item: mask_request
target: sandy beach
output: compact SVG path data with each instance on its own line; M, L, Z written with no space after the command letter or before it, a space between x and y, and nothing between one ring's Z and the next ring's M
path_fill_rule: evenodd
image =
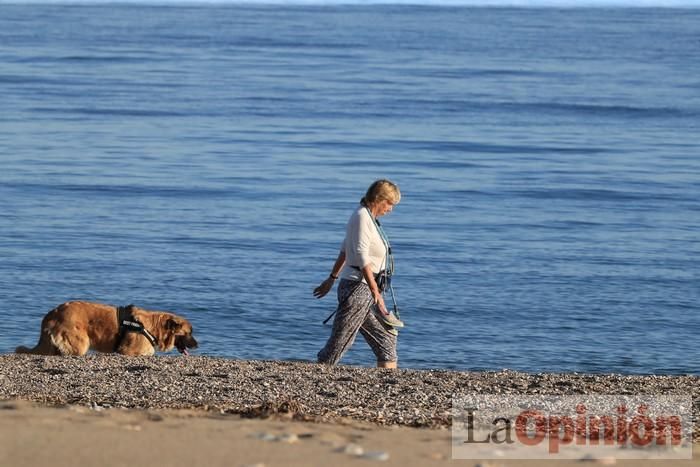
M585 394L661 393L692 394L695 414L700 400L697 376L642 376L555 374L527 374L510 371L494 372L467 372L403 370L396 371L342 366L333 368L307 363L233 360L203 357L126 358L114 355L92 355L84 357L51 357L2 355L0 365L0 466L126 465L291 466L336 465L408 465L529 466L542 465L542 460L452 460L450 422L451 394L463 390L492 394ZM700 465L696 443L693 460L670 461L597 459L589 457L567 461L547 461L547 465L580 465L581 461L609 465Z

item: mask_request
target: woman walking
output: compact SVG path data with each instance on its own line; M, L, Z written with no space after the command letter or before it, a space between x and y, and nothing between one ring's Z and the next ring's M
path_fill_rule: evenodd
M325 346L318 354L318 362L335 365L354 341L359 330L372 349L377 359L377 367L396 368L398 359L396 349L398 332L396 328L403 327L403 323L386 307L382 293L386 287L390 287L390 280L393 273L393 259L389 242L377 218L389 213L399 203L401 196L398 186L388 180L382 179L374 182L368 189L359 206L351 216L346 227L346 235L330 274L313 292L315 298L322 298L331 290L335 281L340 278L338 289L338 306L335 313L332 332Z

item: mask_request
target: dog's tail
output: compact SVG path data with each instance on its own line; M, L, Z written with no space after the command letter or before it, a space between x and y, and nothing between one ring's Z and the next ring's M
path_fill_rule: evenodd
M15 353L20 354L54 355L58 354L57 348L53 344L49 335L47 332L41 332L40 336L39 341L35 347L31 349L25 346L19 346L15 349Z

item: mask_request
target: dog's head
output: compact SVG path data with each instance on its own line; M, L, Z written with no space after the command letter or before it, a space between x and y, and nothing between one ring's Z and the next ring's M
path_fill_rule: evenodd
M199 346L193 335L193 331L191 323L185 319L174 315L170 315L165 320L164 326L166 335L163 344L164 350L169 350L175 347L181 353L185 355L189 354L188 349L195 349Z

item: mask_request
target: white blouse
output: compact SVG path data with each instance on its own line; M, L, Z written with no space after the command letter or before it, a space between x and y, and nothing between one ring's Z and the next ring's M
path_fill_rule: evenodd
M361 206L351 215L346 227L346 235L340 249L345 252L346 258L345 265L341 273L342 278L358 281L365 281L361 271L354 267L361 268L369 264L375 274L385 268L387 249L367 207Z

